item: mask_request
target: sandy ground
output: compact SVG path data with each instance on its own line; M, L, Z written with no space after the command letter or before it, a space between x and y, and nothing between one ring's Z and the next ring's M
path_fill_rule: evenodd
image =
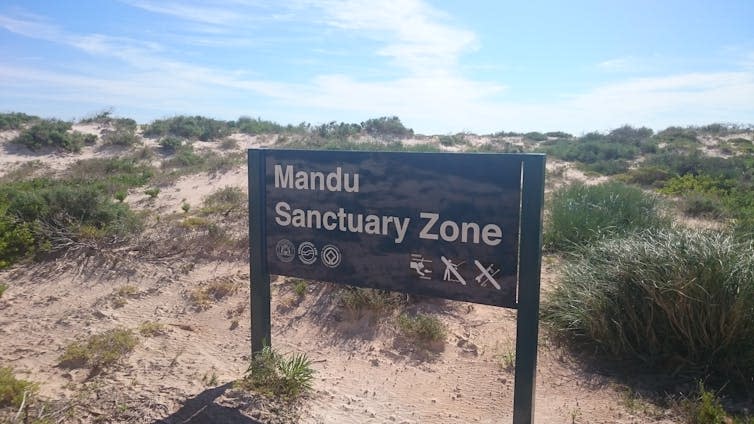
M273 282L273 346L283 352L306 352L316 372L313 392L292 404L270 400L233 388L232 383L243 375L248 365L250 346L249 275L248 262L230 257L210 260L179 255L146 258L136 251L115 249L81 257L69 257L43 263L18 266L0 272L0 282L10 286L0 300L0 366L11 366L18 377L40 383L39 399L60 422L209 423L297 422L308 423L494 423L512 421L516 314L514 310L443 300L425 300L378 313L351 314L338 305L336 285L309 282L304 296L295 295L292 282L279 278ZM624 386L604 376L585 370L542 329L540 334L535 423L675 423L672 414L633 397ZM118 364L99 373L61 367L58 359L69 343L117 327L136 329L144 320L164 324L164 334L151 337L140 336L135 351ZM133 190L126 199L134 208L165 217L181 213L181 203L200 204L206 196L223 187L239 187L246 191L246 166L240 166L225 173L188 175L162 188L158 197L151 201L139 190ZM119 154L111 150L88 147L79 155L45 152L34 154L6 143L14 135L5 133L0 141L0 176L24 162L38 159L47 170L60 171L79 159ZM422 348L400 336L395 323L400 309L422 311L436 316L448 327L446 343L431 349ZM218 280L233 282L238 291L201 309L189 300L193 291ZM543 296L556 280L560 261L555 257L544 257L542 273ZM547 166L565 180L593 181L568 164L551 160ZM240 149L274 143L274 137L235 136ZM134 289L117 303L117 291L126 285ZM210 143L196 143L197 150L216 148ZM96 127L76 128L97 132Z

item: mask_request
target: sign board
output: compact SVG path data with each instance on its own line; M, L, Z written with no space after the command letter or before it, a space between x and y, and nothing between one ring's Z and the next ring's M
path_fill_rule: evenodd
M284 150L249 150L251 275L252 281L252 350L257 352L265 339L269 344L269 273L519 309L517 342L516 403L524 402L519 385L519 363L529 361L520 354L533 357L525 378L531 382L529 402L533 399L533 372L536 356L536 340L538 319L541 216L544 176L544 155L529 154L415 153ZM534 323L522 334L522 320L527 314Z

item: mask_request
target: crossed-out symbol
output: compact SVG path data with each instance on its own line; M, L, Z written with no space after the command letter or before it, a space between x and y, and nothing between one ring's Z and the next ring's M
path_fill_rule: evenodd
M324 265L328 267L333 268L337 267L340 263L342 258L339 250L336 246L328 244L322 248L321 255L322 261Z

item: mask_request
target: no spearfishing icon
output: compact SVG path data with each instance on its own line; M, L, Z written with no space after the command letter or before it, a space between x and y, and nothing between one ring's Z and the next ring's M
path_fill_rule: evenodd
M494 286L497 290L501 290L501 287L495 279L494 277L500 272L500 269L495 269L494 263L486 267L481 264L478 260L475 260L474 263L476 267L480 270L480 273L475 277L475 281L482 287L487 287L488 283Z

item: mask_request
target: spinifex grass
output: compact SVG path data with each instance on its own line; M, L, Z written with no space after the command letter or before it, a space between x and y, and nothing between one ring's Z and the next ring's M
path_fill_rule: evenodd
M606 236L618 235L648 228L657 228L667 226L669 221L662 216L657 198L637 188L612 182L591 186L576 183L554 192L549 203L544 235L545 247L555 250L570 250Z
M543 318L559 331L613 359L631 359L673 374L683 373L695 377L710 377L714 380L736 382L752 388L754 381L754 247L750 244L737 243L731 235L682 229L642 231L623 238L603 240L574 254L573 259L565 265L561 283L550 295L543 309Z

